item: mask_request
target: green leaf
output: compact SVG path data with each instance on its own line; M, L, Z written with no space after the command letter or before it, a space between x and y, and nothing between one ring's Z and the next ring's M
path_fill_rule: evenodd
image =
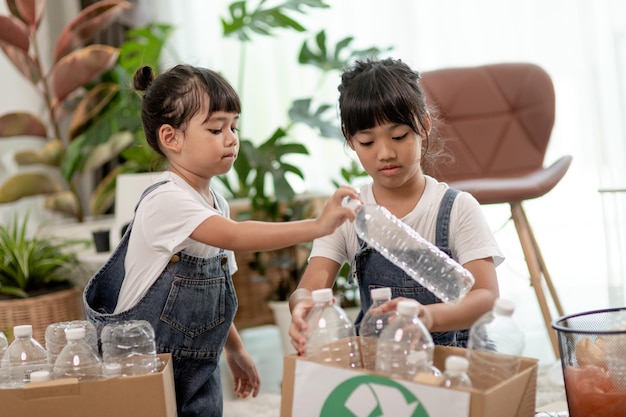
M223 34L226 37L235 37L244 42L250 41L253 33L266 36L275 36L275 29L286 29L298 32L304 32L307 28L286 13L289 11L299 14L306 14L305 8L326 8L330 6L318 0L289 0L272 7L264 8L266 2L261 0L256 9L250 12L245 1L236 1L229 6L229 20L221 18Z
M46 174L45 173L26 173L18 174L7 179L0 187L0 203L14 202L24 197L36 195L54 193L63 189L63 185L57 180L51 176Z
M343 137L340 128L335 123L335 117L333 107L327 104L320 105L316 110L311 110L311 103L312 99L300 99L294 101L289 111L289 116L294 122L303 123L318 131L323 137L330 138L335 138L339 139Z

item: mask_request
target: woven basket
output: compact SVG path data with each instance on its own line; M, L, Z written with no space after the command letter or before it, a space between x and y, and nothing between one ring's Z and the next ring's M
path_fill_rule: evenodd
M72 288L41 295L35 296L23 299L0 300L0 330L12 338L13 326L27 324L31 324L33 328L33 337L44 346L45 340L45 330L49 324L57 322L77 320L84 318L84 313L81 297L82 293L80 289L76 288Z

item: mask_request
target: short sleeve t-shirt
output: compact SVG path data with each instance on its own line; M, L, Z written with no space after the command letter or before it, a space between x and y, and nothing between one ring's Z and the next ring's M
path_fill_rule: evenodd
M457 195L451 211L449 234L449 245L454 259L461 264L474 260L492 257L496 266L500 265L504 259L480 206L476 199L470 193L462 192ZM431 243L435 243L437 214L445 192L450 187L445 183L439 182L432 177L426 176L426 186L422 196L412 211L405 216L401 220L417 231L420 235ZM346 222L332 234L315 240L309 258L320 256L333 260L340 264L349 263L354 259L359 247L356 231L352 222ZM371 184L367 184L360 189L361 200L366 204L377 204L373 194Z
M217 207L211 207L205 199L179 176L171 172L166 172L154 182L167 181L145 196L137 208L130 235L125 263L125 276L119 295L115 313L123 312L134 306L146 293L159 276L170 260L172 255L182 251L189 255L204 258L214 257L219 254L220 249L191 239L190 235L203 221L212 216L219 215L226 217L230 215L228 204L223 197L212 191ZM224 251L228 256L230 271L232 275L238 270L232 251Z

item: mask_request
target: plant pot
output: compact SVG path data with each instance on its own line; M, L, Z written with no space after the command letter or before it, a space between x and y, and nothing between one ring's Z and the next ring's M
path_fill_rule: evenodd
M105 252L110 252L110 230L106 230L96 230L92 232L93 239L96 251L96 252L100 253Z
M13 335L13 326L27 324L31 324L33 328L33 337L43 345L45 341L45 330L49 324L57 322L77 320L84 318L84 311L82 305L82 292L76 287L68 288L26 298L0 300L0 331Z

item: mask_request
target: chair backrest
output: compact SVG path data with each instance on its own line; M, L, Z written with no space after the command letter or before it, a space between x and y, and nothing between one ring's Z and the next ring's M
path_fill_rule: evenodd
M425 167L425 172L444 182L489 178L512 178L526 175L543 167L544 158L553 127L555 114L555 96L552 82L548 74L537 65L526 63L506 63L473 67L440 69L423 73L421 82L430 105L436 109L438 120L435 125L446 144L447 152L453 155L454 163Z

